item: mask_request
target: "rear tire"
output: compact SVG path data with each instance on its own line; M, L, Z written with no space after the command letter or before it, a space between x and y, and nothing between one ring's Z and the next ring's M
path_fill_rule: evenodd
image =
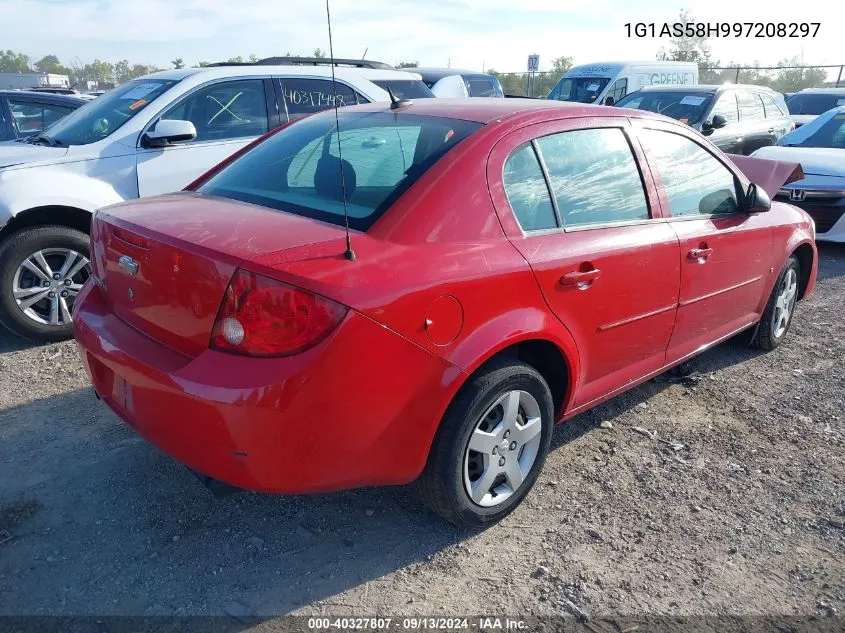
M82 285L90 274L89 253L89 239L86 234L75 229L57 225L28 227L10 235L0 249L0 323L19 336L38 341L60 341L72 337L72 322L70 316L74 299Z
M523 500L534 485L548 453L554 421L554 406L549 388L543 377L532 367L510 358L491 362L464 385L448 408L433 442L425 469L418 481L420 493L427 506L446 520L460 527L477 528L494 524L512 512Z
M752 347L766 351L771 351L778 347L786 336L793 318L799 290L800 268L797 258L793 255L789 257L780 274L770 296L760 321L751 342Z

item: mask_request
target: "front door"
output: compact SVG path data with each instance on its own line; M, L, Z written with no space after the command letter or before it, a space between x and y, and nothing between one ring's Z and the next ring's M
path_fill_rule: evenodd
M269 87L271 98L276 99L269 82L258 78L217 82L199 88L184 96L153 123L152 128L162 119L188 120L194 123L198 134L194 140L163 148L151 148L139 147L137 151L137 166L139 193L141 197L182 190L195 179L269 129L268 94L265 88Z
M499 217L514 216L519 224L502 221L509 238L531 266L548 306L571 333L577 345L581 367L574 399L576 405L586 404L662 367L674 323L679 285L678 239L668 224L661 220L652 186L646 188L629 138L627 120L622 117L602 117L590 119L570 120L528 127L504 139L493 149L487 177L502 179L506 200L495 200Z
M710 141L725 153L742 154L743 139L743 133L739 123L739 110L735 92L730 90L718 94L707 119L711 123L714 116L721 115L727 122L724 127L707 131L706 135Z
M666 129L639 129L638 134L664 198L662 207L671 213L669 224L680 240L681 280L676 324L667 351L667 362L675 362L718 340L736 332L758 320L760 315L756 313L769 272L772 231L766 216L744 213L738 199L745 183L714 154L692 138Z

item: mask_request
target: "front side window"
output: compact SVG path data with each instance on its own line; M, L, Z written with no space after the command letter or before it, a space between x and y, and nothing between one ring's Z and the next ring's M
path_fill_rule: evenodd
M624 132L619 128L598 128L563 132L538 139L537 143L548 171L549 179L563 226L568 227L613 222L640 220L650 218L640 173Z
M533 147L529 142L516 149L507 159L503 173L504 188L510 205L522 229L528 231L556 228L557 222L547 185L539 162Z
M333 107L336 102L338 107L367 103L368 100L344 83L338 81L334 87L331 80L291 77L286 77L279 79L281 85L284 107L290 121L323 110Z
M104 139L137 115L177 82L173 80L149 78L130 81L91 101L44 130L43 135L49 137L50 142L60 145L85 145Z
M308 118L278 132L224 168L197 189L202 193L238 200L343 226L345 206L351 228L366 231L390 206L405 191L447 152L482 125L474 122L401 113L365 113L340 111L339 116L341 148L338 152L338 135L334 115Z
M193 122L197 132L195 142L222 140L258 136L269 131L268 117L263 79L214 83L196 90L185 97L162 115L161 120L183 120Z
M759 120L765 118L765 112L761 98L758 94L749 92L739 92L738 98L742 120Z
M734 92L730 91L720 95L715 103L711 113L711 118L717 115L723 116L726 120L728 124L739 122L739 116L737 100Z
M547 98L554 100L569 101L585 103L594 103L599 95L609 82L611 78L605 77L583 77L579 78L563 78L554 88Z
M740 208L737 196L737 182L733 174L711 154L699 145L681 135L663 131L646 129L639 132L640 139L659 175L669 204L672 216L677 217L695 215L729 214L738 212Z
M9 106L14 126L19 136L28 136L39 133L54 123L71 113L73 108L46 103L9 99Z
M608 93L608 96L613 97L613 102L615 103L625 97L627 92L627 78L621 78L616 81L611 87Z

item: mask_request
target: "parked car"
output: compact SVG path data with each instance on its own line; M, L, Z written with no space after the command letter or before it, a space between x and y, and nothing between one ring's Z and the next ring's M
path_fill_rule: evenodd
M800 209L768 199L798 166L742 157L747 172L762 174L754 185L727 157L687 126L644 112L519 99L422 100L396 110L377 103L339 111L343 143L341 160L334 113L318 114L275 132L232 161L209 172L185 192L99 209L92 223L92 276L77 300L74 333L98 397L150 442L207 477L252 490L297 493L418 481L425 500L438 514L459 525L482 526L503 518L521 502L539 476L554 426L746 329L754 346L769 351L785 340L797 300L814 290L817 260L810 218Z
M769 147L756 151L754 156L778 160L799 162L806 174L804 179L786 185L778 191L777 198L799 207L808 213L815 221L816 241L845 242L845 106L838 106L819 116L809 123L782 138L776 147Z
M492 75L475 71L444 68L412 68L411 70L421 76L422 80L437 97L465 98L470 97L505 97L502 88L497 78Z
M2 90L0 94L0 141L7 141L37 135L46 128L86 103L85 101L76 97L38 93L14 90Z
M845 105L845 87L840 88L815 88L805 89L789 97L786 102L790 114L798 127L810 122L816 117L836 106Z
M718 86L705 85L687 86L651 86L630 94L616 103L619 107L641 109L666 115L690 126L705 135L714 144L726 153L749 155L760 147L776 144L778 140L794 128L781 94L761 86L727 84Z
M660 61L646 61L642 62L602 62L571 67L546 97L550 100L573 101L577 102L613 105L627 94L650 85L693 85L698 83L698 64L690 62Z
M22 336L48 341L70 337L73 299L88 271L88 232L91 214L97 208L126 200L180 190L211 167L245 146L248 142L283 123L332 106L335 100L330 67L297 65L277 66L257 64L183 69L160 72L128 82L89 102L87 106L48 128L31 143L0 144L0 323ZM433 95L417 76L389 68L337 67L337 104L342 105L389 100L388 84L395 93ZM58 274L67 285L66 296L33 294L24 291Z

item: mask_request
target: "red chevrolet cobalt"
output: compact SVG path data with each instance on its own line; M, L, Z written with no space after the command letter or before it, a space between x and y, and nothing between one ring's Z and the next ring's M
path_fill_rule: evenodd
M76 301L74 328L82 357L98 395L115 413L156 446L205 476L244 488L277 493L302 493L417 481L427 504L448 520L467 527L493 523L511 512L529 492L543 466L554 425L623 391L746 329L755 347L771 351L786 337L797 301L814 289L817 262L813 223L800 209L768 200L798 166L746 158L734 163L686 125L644 112L557 102L471 99L428 100L393 108L375 104L341 109L337 126L334 112L318 114L270 134L181 193L130 202L98 211L91 224L92 275Z

